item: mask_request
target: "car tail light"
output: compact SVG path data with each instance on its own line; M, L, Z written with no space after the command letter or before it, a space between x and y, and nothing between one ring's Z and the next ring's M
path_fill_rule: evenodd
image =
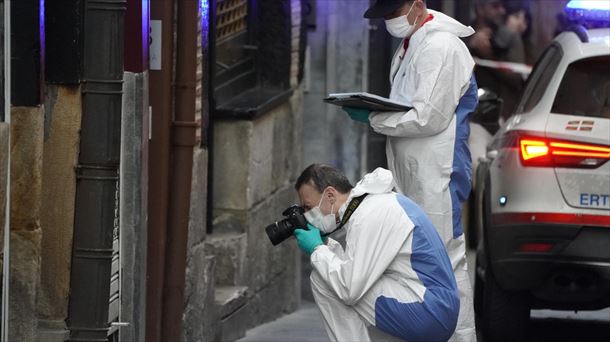
M550 150L546 143L544 141L529 139L520 139L520 144L521 156L523 161L528 161L535 158L542 158L546 157L548 158Z
M583 168L596 168L607 162L610 158L610 146L600 145L569 141L526 135L514 131L506 135L503 146L518 148L523 166L546 167Z

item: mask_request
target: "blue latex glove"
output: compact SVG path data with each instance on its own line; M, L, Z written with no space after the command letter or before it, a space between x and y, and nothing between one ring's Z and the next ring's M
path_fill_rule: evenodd
M297 243L300 249L308 254L312 254L314 249L318 246L323 244L320 230L314 226L308 223L307 226L307 230L301 229L295 229L294 234L297 240Z
M341 108L349 115L352 120L364 123L369 123L369 116L371 112L369 109L359 108L344 106Z

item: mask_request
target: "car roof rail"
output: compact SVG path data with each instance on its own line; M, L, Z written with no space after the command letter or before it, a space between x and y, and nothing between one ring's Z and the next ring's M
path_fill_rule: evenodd
M573 24L568 27L566 31L575 33L578 37L583 43L587 43L589 42L589 38L587 30L583 25L575 24Z

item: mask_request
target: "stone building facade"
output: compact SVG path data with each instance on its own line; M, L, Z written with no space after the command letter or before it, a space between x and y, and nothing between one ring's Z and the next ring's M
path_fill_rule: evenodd
M269 46L265 38L270 32L260 32L260 38L252 41L264 56L271 49L283 49L276 58L280 59L282 74L267 76L273 65L257 64L258 71L268 83L254 87L280 89L275 93L267 93L247 99L249 108L255 108L254 115L244 114L239 105L232 105L231 99L210 109L212 141L208 150L195 151L193 189L191 200L191 220L189 226L189 247L186 291L185 332L187 341L234 340L244 335L246 330L295 310L300 305L300 254L294 241L287 241L278 246L272 246L264 230L266 226L280 219L282 211L297 200L293 185L301 170L303 93L301 85L304 50L304 35L300 0L260 4L274 8L258 8L262 16L277 10L285 15L274 25L285 32L273 37L275 46ZM209 188L212 196L201 196ZM206 177L208 168L211 175L206 186ZM206 213L205 204L212 211Z
M197 41L196 98L197 143L193 152L185 278L182 340L187 341L225 341L240 338L247 329L295 310L300 302L300 258L293 240L273 248L264 231L265 226L281 218L281 211L297 200L292 186L301 168L302 86L304 40L300 0L273 2L237 1L248 4L250 21L263 22L271 12L279 18L274 30L261 29L252 41L257 62L254 68L261 83L254 87L256 113L241 116L239 106L214 101L209 68L213 61L206 44L213 18L205 17L214 7L234 0L200 1L200 23ZM73 274L79 155L83 136L82 121L87 112L83 99L88 93L80 66L82 37L79 28L89 22L80 23L75 17L62 17L62 13L82 13L83 8L67 3L38 3L26 13L38 15L31 35L48 41L46 46L36 45L32 69L47 71L28 91L41 97L23 104L13 103L11 125L11 244L11 297L9 335L24 341L64 341L76 338L71 323L74 288L85 283ZM125 65L121 83L121 156L112 226L104 227L115 238L112 250L103 250L112 256L112 269L107 280L113 294L91 293L92 298L108 298L111 304L90 309L110 318L99 323L113 341L147 341L147 260L155 251L148 250L150 149L151 125L150 91L160 84L151 84L148 66L149 12L158 2L128 0L112 2L113 19L126 24L113 49L125 43ZM8 139L9 124L1 124L0 183L7 181Z

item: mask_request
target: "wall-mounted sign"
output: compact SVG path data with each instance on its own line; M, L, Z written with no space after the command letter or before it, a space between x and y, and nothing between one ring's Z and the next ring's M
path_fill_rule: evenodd
M162 60L161 50L162 44L162 20L150 20L150 39L149 62L149 66L150 70L161 70Z

